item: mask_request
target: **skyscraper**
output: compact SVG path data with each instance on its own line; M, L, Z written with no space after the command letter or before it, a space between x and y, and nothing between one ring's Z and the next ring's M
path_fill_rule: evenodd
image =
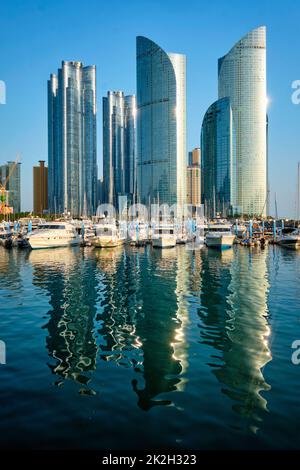
M6 196L6 205L13 208L14 213L21 213L21 163L11 162L13 161L9 161L5 164L0 166L0 186L5 184Z
M189 154L189 160L187 168L187 200L186 202L194 207L199 207L201 204L201 168L200 163L201 153L200 148L194 148Z
M103 97L103 188L104 202L112 204L118 208L118 200L119 196L126 196L132 203L136 194L136 102L134 94L126 97L122 91L109 91L107 97Z
M202 130L203 191L204 196L209 206L217 208L219 204L227 206L233 214L258 215L267 215L267 122L266 107L267 103L266 86L266 27L260 27L250 32L244 37L223 57L218 62L218 78L219 100L208 111L204 118ZM213 170L209 170L207 164L210 160ZM220 194L220 186L225 189Z
M96 70L95 66L84 67L81 62L68 62L62 61L62 68L58 70L58 75L51 74L48 84L48 140L49 206L50 212L56 213L70 212L71 216L90 215L96 212L97 185L97 160L96 137Z
M201 134L201 141L202 157L201 161L202 179L202 203L204 204L205 212L208 217L215 217L218 213L225 217L232 214L232 185L234 180L232 173L234 168L233 164L234 142L232 119L232 112L229 98L224 98L217 101L210 106L205 115L203 120Z
M42 160L39 161L39 166L34 166L33 169L33 209L35 214L41 214L48 209L48 169L45 165L45 162Z
M186 201L186 80L186 57L180 54L167 53L152 41L144 37L137 37L137 156L138 160L137 179L139 201L143 204L156 203L172 205L177 204L182 207Z
M189 152L188 157L188 164L189 166L196 165L200 165L201 161L201 152L200 148L194 148L193 150Z

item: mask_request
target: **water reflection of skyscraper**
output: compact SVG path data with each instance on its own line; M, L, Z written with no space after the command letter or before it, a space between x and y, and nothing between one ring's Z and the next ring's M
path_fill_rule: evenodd
M221 391L234 401L233 410L247 420L247 424L253 431L257 430L258 424L267 408L266 399L259 393L270 389L263 376L263 368L271 359L268 341L270 330L267 324L267 316L268 312L267 303L268 285L266 259L267 252L253 253L238 248L236 254L231 263L225 268L206 259L204 263L202 299L203 308L199 313L204 324L202 334L204 343L212 345L222 352L221 362L214 356L212 367L214 373L219 381L227 387Z
M34 251L30 253L29 259L33 267L33 283L41 287L49 292L51 309L49 313L49 322L43 327L48 329L47 346L50 355L53 359L49 366L53 373L64 379L72 379L85 386L79 392L89 394L94 393L87 386L91 378L90 372L94 370L96 363L97 347L94 336L94 321L97 297L96 289L95 260L91 257L87 256L80 250L67 248L48 251ZM58 384L63 383L59 380Z
M184 343L184 324L187 320L187 311L185 302L183 298L185 294L185 277L182 273L184 268L183 259L187 252L177 249L172 250L154 251L150 261L151 265L141 270L142 306L142 314L137 318L136 331L141 339L143 354L143 363L137 379L133 380L133 388L138 396L138 405L146 411L157 405L167 405L171 404L170 396L158 398L160 394L165 394L176 390L180 390L183 380L181 376L187 366L187 354L185 348L180 348L178 343ZM140 374L142 374L143 380L140 384ZM147 275L150 267L151 275Z
M218 350L223 351L229 348L230 341L229 341L226 329L226 323L228 319L228 305L227 301L228 289L231 280L230 271L230 263L222 262L224 258L224 254L214 250L202 250L201 254L202 260L202 281L200 298L201 302L199 313L203 326L200 333L204 343Z
M128 256L127 252L122 248L114 250L98 250L96 253L98 270L101 277L101 282L104 286L100 298L100 309L97 318L101 323L98 332L101 338L99 347L100 359L107 361L113 361L118 365L133 367L139 362L139 352L140 340L136 332L136 317L139 313L140 308L139 293L139 262L138 253L133 253L132 256Z

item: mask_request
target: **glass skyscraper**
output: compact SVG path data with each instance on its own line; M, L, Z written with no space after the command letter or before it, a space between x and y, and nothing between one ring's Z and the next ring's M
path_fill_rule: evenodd
M138 198L139 202L146 205L156 203L172 205L177 203L181 208L186 201L186 163L187 159L186 148L186 57L180 54L167 53L152 41L144 37L137 37L137 156L138 160L137 173Z
M21 163L17 163L12 161L10 161L5 164L0 166L0 186L5 184L6 198L7 196L6 202L7 206L12 207L15 214L21 212Z
M109 91L106 97L103 98L103 202L112 204L118 208L118 198L121 196L127 196L129 202L134 202L136 195L136 100L134 95L124 96L123 91Z
M232 197L232 185L234 180L233 173L233 163L235 148L232 121L232 112L229 98L223 98L212 104L205 114L203 121L201 135L201 154L202 182L201 186L202 190L202 202L204 205L206 215L210 217L216 217L217 213L222 214L224 217L232 213Z
M251 216L267 215L267 148L266 107L267 103L266 84L266 27L260 27L246 34L228 53L218 61L218 78L219 100L209 110L204 119L202 130L202 155L203 165L206 161L206 172L203 167L203 195L210 208L215 207L216 211L222 206L228 207L233 214L243 214ZM220 182L224 178L224 174L228 175L231 181L227 182L227 190L220 195ZM220 149L220 133L225 135L224 151ZM209 170L207 165L209 161L213 162L213 170ZM213 129L219 129L215 136ZM226 163L229 167L225 170Z
M81 62L68 62L62 61L62 67L58 71L58 75L52 74L48 83L48 178L49 208L51 213L65 213L69 212L72 216L91 215L96 212L97 193L97 159L96 136L96 70L95 66L84 67Z

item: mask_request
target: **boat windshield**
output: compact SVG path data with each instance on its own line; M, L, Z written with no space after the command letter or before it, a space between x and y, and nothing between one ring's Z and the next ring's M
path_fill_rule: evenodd
M98 228L97 226L96 232L98 236L113 236L114 232L111 228L105 227L100 227Z
M174 230L171 228L157 228L155 232L160 235L163 234L174 234Z
M53 225L55 224L51 225L46 224L42 225L39 225L38 228L40 230L64 230L66 228L65 225Z
M218 226L220 227L209 227L209 232L230 232L230 228L228 227L222 227Z

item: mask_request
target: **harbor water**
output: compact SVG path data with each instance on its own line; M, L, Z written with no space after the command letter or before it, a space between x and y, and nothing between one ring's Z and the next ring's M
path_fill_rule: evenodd
M250 249L238 246L223 252L206 249L193 252L182 246L167 250L154 250L148 246L144 248L121 247L111 250L100 250L89 248L62 248L51 250L0 250L0 339L6 347L6 364L0 365L0 448L45 449L279 449L300 449L300 366L292 362L292 343L300 338L300 253L275 246Z

